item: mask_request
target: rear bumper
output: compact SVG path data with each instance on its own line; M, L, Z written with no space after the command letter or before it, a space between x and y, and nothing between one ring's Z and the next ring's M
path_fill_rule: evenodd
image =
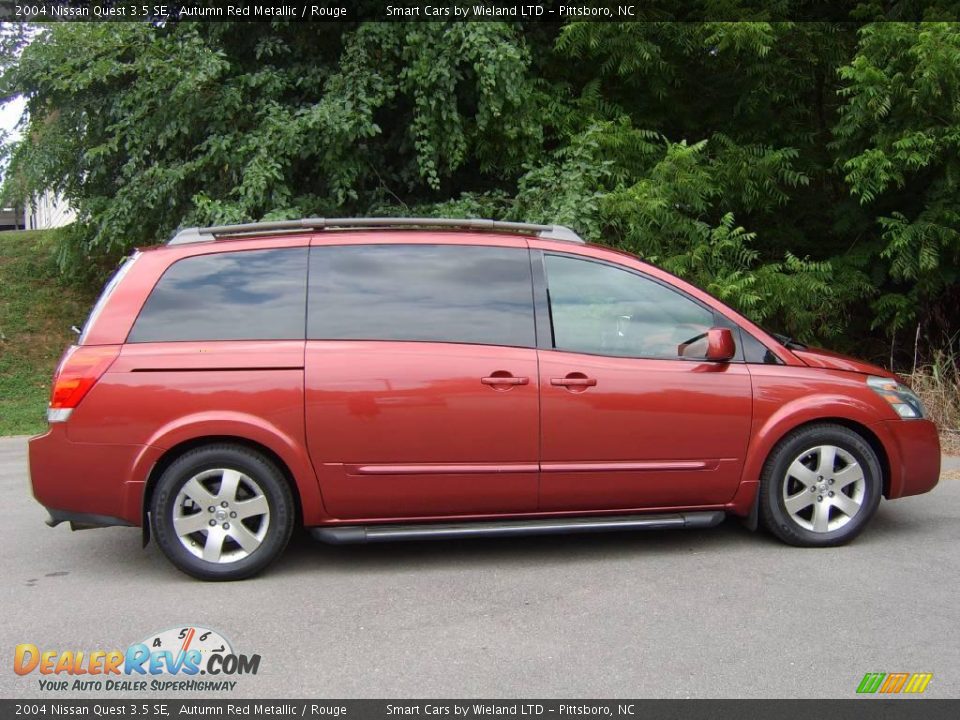
M890 499L925 493L933 489L939 482L941 454L938 434L935 424L928 420L893 420L879 423L873 427L886 448L890 467L890 481L885 496Z
M46 522L47 526L54 527L64 522L68 522L72 530L116 526L131 526L131 523L121 518L109 516L59 510L51 508L46 508L50 516Z
M51 425L47 433L31 438L28 445L30 478L34 497L51 512L50 525L70 521L77 526L90 527L113 525L141 525L145 482L150 469L163 451L149 446L84 443L75 443L68 440L65 423L58 423Z

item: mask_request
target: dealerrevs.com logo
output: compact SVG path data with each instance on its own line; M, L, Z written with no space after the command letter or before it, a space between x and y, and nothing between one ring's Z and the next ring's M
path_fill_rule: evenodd
M14 672L20 676L38 675L39 690L46 692L80 691L117 692L158 691L233 691L239 682L232 677L243 675L257 675L262 657L258 654L248 655L235 653L230 642L218 632L198 626L184 626L155 633L123 650L58 650L42 649L31 643L17 644L14 654Z

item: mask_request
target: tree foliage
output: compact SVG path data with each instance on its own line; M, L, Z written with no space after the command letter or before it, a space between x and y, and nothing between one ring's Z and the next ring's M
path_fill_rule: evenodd
M510 23L208 24L61 24L40 28L32 44L10 41L0 51L0 96L26 95L29 115L24 141L12 150L5 192L22 198L50 187L62 193L80 214L61 257L74 275L101 271L132 246L163 241L180 226L317 215L406 214L482 216L569 224L590 239L639 254L702 286L750 316L804 339L879 344L896 330L919 323L933 343L958 331L960 225L960 25L947 22L877 22L870 3L862 3L852 22L676 22L533 24Z

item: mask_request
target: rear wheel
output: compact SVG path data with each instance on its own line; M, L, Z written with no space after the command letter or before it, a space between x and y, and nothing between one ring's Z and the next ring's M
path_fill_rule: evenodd
M282 552L290 538L293 526L294 503L287 481L273 463L261 454L240 446L218 444L195 449L186 453L171 464L160 477L151 500L151 521L154 537L169 560L185 573L204 580L232 580L248 577L262 570Z
M800 546L832 546L848 542L861 532L878 507L882 489L882 474L876 453L863 437L844 426L824 423L805 427L790 434L777 445L766 462L762 475L760 495L760 517L765 527L784 542Z

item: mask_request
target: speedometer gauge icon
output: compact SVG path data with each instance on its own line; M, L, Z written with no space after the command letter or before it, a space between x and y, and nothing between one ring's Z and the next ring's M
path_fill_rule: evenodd
M217 631L198 625L186 625L175 627L150 635L141 642L152 651L170 651L176 656L191 650L198 650L204 659L215 653L226 654L233 654L231 643Z

